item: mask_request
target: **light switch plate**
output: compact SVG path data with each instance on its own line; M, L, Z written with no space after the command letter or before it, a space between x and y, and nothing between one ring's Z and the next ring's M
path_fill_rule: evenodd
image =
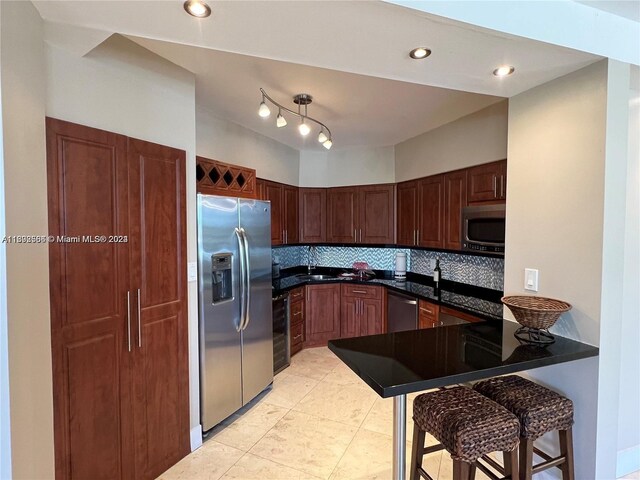
M538 290L538 284L539 272L537 269L525 268L524 283L524 289L527 290L537 292Z
M188 280L189 282L196 281L197 279L197 262L188 262Z

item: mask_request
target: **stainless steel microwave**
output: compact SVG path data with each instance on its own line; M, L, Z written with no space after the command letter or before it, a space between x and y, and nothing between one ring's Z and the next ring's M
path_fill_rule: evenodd
M495 205L471 206L462 209L462 236L461 241L463 251L470 251L499 254L504 256L505 232L505 204Z

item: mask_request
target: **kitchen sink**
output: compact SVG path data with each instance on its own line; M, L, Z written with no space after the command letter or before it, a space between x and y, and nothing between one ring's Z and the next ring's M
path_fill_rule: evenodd
M337 278L333 275L321 274L300 274L296 277L305 280L322 280L335 279Z

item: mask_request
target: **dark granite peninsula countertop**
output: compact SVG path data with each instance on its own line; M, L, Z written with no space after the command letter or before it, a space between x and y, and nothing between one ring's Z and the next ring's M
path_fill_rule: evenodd
M510 320L482 322L335 340L329 340L329 348L365 382L382 397L389 397L546 366L597 356L599 348L562 337L555 336L555 343L545 347L520 344L513 334L520 325Z
M298 287L311 284L341 283L345 282L352 283L384 286L388 289L409 295L441 305L466 311L474 315L490 320L503 320L503 307L500 300L503 294L501 291L494 290L443 280L440 289L436 291L431 277L408 272L406 281L398 281L393 278L393 273L388 271L375 271L376 277L368 280L333 278L318 280L310 280L299 277L307 272L307 267L298 267L282 271L281 276L273 279L273 294L279 294ZM350 270L325 267L318 267L313 270L313 274L337 275Z

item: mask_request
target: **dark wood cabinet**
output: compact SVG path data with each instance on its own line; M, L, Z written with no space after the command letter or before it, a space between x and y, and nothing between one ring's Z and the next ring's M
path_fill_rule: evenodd
M358 241L358 212L359 214L358 201L359 198L357 189L352 187L327 188L327 241L334 243L354 243Z
M266 181L260 178L256 179L256 198L260 200L266 200L266 192L265 194Z
M293 186L261 179L258 179L257 187L258 193L258 198L271 202L271 241L272 245L279 245L295 243L299 242L298 188Z
M439 326L439 305L423 300L419 300L419 328L433 328Z
M394 185L388 184L386 185L370 185L358 187L358 203L359 213L357 218L358 222L358 242L369 244L389 244L394 243L394 218L395 214L394 201Z
M402 245L413 246L417 245L418 219L418 181L410 181L397 184L397 244Z
M306 327L305 346L321 346L326 345L328 340L332 339L339 338L341 329L340 322L340 284L321 284L319 285L310 285L306 287L305 310L305 319Z
M349 243L388 244L394 242L394 217L395 213L394 190L394 184L386 185L372 185L353 187L340 187L327 189L327 241L334 243Z
M321 243L326 241L326 219L327 197L327 189L321 188L299 188L299 207L300 243Z
M384 332L384 294L383 287L354 285L341 285L341 337L350 337L379 334Z
M462 229L461 220L461 216L462 208L467 206L467 170L458 170L444 175L444 217L443 221L444 233L444 248L454 250L460 250L462 246L461 241L461 233Z
M417 237L417 242L419 246L436 248L444 248L444 230L443 226L444 210L444 183L442 174L429 177L418 180L418 206L419 224Z
M283 198L284 202L283 213L284 241L285 244L299 243L299 198L298 189L299 188L287 185L283 185Z
M226 163L198 156L196 158L196 189L198 193L227 196L234 196L246 198L257 198L256 177L256 171L249 168Z
M468 205L478 204L503 203L506 201L506 180L507 160L500 161L476 166L468 169Z
M56 478L155 478L189 452L189 425L186 288L185 152L75 124L47 118L47 155L49 235L82 239L75 242L50 243L50 276ZM105 236L107 241L88 241L85 237Z
M303 347L305 339L305 287L299 287L291 292L289 296L290 334L290 351L291 355L298 353Z
M266 181L264 183L264 199L271 202L271 241L272 245L282 245L284 242L284 234L285 236L283 217L284 219L284 204L283 185L274 182Z

